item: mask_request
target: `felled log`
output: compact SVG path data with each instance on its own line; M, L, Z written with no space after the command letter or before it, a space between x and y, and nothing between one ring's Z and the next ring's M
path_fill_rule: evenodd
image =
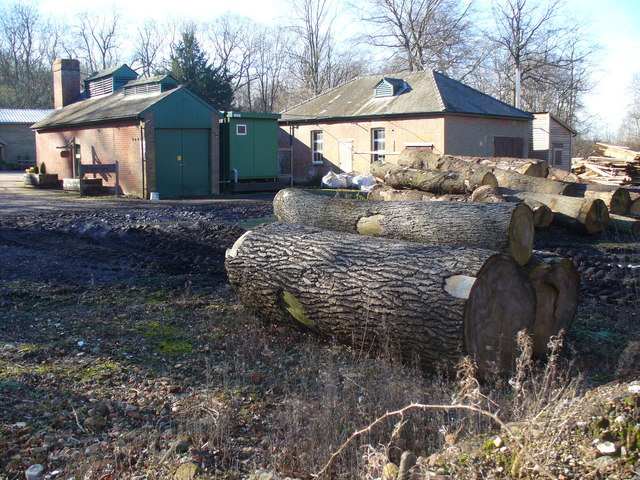
M609 214L607 206L602 200L593 198L584 198L545 194L533 192L520 192L510 191L511 195L524 201L538 201L548 206L554 214L553 223L561 225L579 232L593 235L601 232L608 227L609 219Z
M621 188L614 188L607 191L588 189L584 192L584 198L598 198L604 201L611 213L622 215L628 214L631 202L630 196L628 190Z
M588 181L569 171L553 166L549 166L548 174L546 178L554 180L566 182L583 183L589 183Z
M333 198L290 188L281 190L274 198L274 213L279 220L332 230L404 240L435 245L478 247L509 253L523 266L530 258L534 239L534 227L532 213L525 204L428 201L406 202L365 201Z
M621 233L629 234L636 237L640 236L640 220L636 218L614 214L610 214L610 220L609 229L616 232Z
M505 368L511 366L516 352L515 340L518 331L531 328L535 314L535 294L526 275L511 256L483 249L427 245L330 231L288 223L274 222L245 233L226 254L226 269L239 301L249 311L265 320L313 331L354 346L362 351L391 350L406 362L414 362L431 371L441 366L450 369L464 354L475 357L481 370L495 362Z
M640 216L640 194L636 193L632 193L631 196L631 201L632 199L629 209L629 215L638 216Z
M422 168L430 170L445 171L473 172L477 175L489 172L493 173L500 187L504 187L514 190L527 191L563 195L570 195L575 193L575 184L560 182L546 178L533 177L514 172L489 167L468 161L461 157L456 157L448 155L443 156L425 151L412 151L411 153L401 154L398 161L401 166L409 164L416 168Z
M367 200L396 201L469 201L469 196L460 194L436 194L419 190L395 189L387 185L382 184L378 184L371 189L367 195Z
M490 172L465 172L422 170L401 167L388 163L382 164L375 162L369 167L372 174L394 188L411 188L439 194L462 194L469 193L481 185L490 185L497 186L496 177Z
M471 201L476 202L486 203L490 202L495 203L501 203L506 201L497 188L489 185L485 185L478 188L472 192L470 199Z
M534 200L523 200L514 196L509 194L510 190L506 189L501 189L508 194L503 195L500 188L496 189L489 186L483 186L475 190L471 196L471 200L484 203L489 202L523 202L531 209L533 216L533 220L535 228L547 228L552 222L554 214L549 207L542 203Z
M537 356L545 356L548 351L547 345L550 337L557 334L562 330L568 330L575 316L577 310L579 294L579 277L573 264L569 259L547 255L536 252L529 263L525 267L536 293L536 313L532 333L533 353Z
M456 158L463 160L467 162L487 167L492 170L497 168L502 170L509 171L529 176L538 177L542 178L547 177L549 170L549 166L546 161L537 159L528 159L509 157L486 157L464 156L456 156ZM412 157L419 158L422 152L414 150L406 150L401 153L405 158ZM424 166L415 168L426 168Z

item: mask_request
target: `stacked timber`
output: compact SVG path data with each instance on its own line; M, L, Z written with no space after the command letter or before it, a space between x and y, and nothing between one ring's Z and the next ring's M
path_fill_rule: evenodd
M572 161L572 171L580 178L595 183L620 186L627 185L640 185L640 152L635 151L623 146L619 146L602 143L596 143L595 151L589 156L585 158L574 158Z
M536 312L536 297L528 276L511 256L482 248L425 245L401 240L370 237L275 221L246 233L226 253L226 268L239 300L245 308L270 321L317 332L366 351L391 350L407 362L417 362L427 371L453 367L464 354L474 357L481 371L496 363L504 368L510 368L517 353L516 338L520 330L532 330Z
M438 201L434 202L417 201L389 202L372 200L368 201L341 199L324 196L290 188L281 190L274 199L274 212L278 220L302 224L325 229L404 240L434 245L477 247L510 253L520 265L526 264L531 256L534 239L533 213L524 203L491 203Z

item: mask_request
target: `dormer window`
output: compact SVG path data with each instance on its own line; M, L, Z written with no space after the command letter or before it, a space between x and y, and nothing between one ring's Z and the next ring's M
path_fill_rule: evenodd
M377 83L374 87L374 97L379 98L396 96L402 94L410 88L406 81L402 79L385 77Z

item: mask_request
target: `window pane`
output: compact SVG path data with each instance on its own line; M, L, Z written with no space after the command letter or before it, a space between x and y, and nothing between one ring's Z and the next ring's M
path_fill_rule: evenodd
M377 128L371 130L372 140L372 151L374 152L385 151L385 128ZM385 160L385 154L372 153L372 161L379 161L381 162Z

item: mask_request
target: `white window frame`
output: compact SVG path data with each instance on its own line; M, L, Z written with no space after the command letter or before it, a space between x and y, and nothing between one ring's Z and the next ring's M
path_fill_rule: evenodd
M246 135L247 133L247 125L245 124L236 124L236 135Z
M321 165L324 163L323 150L324 143L323 134L323 130L311 130L311 163L314 165Z
M384 152L382 153L372 153L371 160L373 162L385 162L386 136L386 132L385 128L382 127L378 128L371 128L371 146L372 152ZM382 138L378 137L379 132L383 134Z

